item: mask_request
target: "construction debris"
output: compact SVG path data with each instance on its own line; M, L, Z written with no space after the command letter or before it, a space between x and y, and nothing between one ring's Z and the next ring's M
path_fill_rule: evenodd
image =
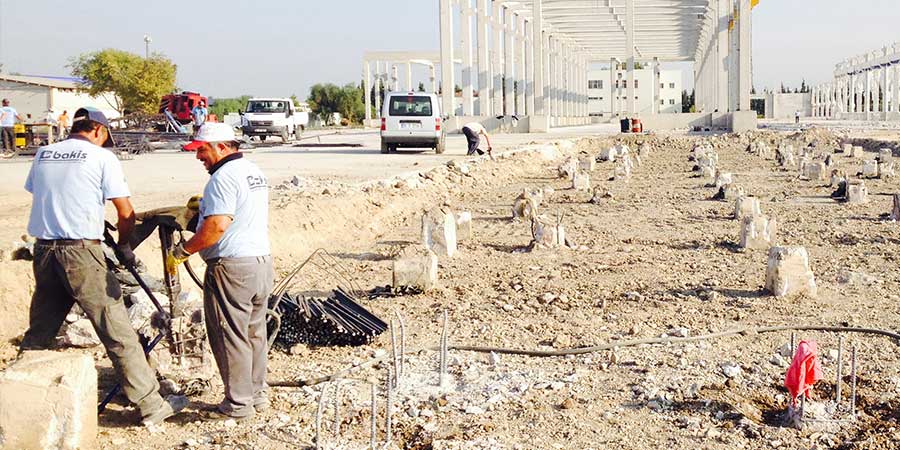
M543 191L532 191L526 190L516 198L512 212L514 220L531 220L538 215L538 208L543 199Z
M394 261L392 273L393 273L392 284L393 288L408 287L418 289L425 293L436 286L438 278L438 258L432 251L422 248L418 255L411 255L403 257Z
M734 218L741 221L744 217L760 215L761 213L759 199L749 196L739 196L735 202L735 207Z
M868 190L865 184L865 182L860 180L860 181L847 182L846 201L849 204L863 204L868 202Z
M452 257L457 253L456 219L451 211L441 208L434 208L424 214L422 220L422 242L424 246L439 256L444 257Z
M532 219L532 234L533 238L530 249L549 248L556 248L565 246L566 240L564 227L562 225L562 217L552 218L543 215Z
M770 219L762 214L744 216L741 223L740 236L740 247L744 249L767 249L775 245L776 240L777 226L775 218Z

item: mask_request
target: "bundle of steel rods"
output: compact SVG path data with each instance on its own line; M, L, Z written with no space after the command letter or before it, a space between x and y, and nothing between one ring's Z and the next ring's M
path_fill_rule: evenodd
M287 350L294 345L300 343L312 346L358 346L370 343L374 337L386 331L388 327L386 323L353 300L350 296L340 290L336 290L328 297L310 297L285 293L278 299L273 298L271 303L277 303L275 310L280 316L280 329L274 330L270 329L269 333L278 333L273 344Z

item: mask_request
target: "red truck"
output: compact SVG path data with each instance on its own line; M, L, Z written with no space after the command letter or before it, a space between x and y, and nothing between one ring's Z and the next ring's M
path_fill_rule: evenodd
M207 97L201 95L198 93L185 91L180 93L166 95L162 97L160 105L159 113L162 114L167 110L171 113L173 117L182 124L187 124L192 122L191 110L201 101L208 107L209 105ZM212 120L208 119L210 121L215 121L214 117Z

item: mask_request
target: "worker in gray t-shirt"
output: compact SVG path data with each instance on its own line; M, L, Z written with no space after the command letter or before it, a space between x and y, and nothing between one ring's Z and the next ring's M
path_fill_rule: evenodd
M268 233L268 181L256 165L244 158L232 128L228 124L207 122L200 127L194 141L184 146L185 150L196 151L196 158L202 161L211 176L204 190L200 205L197 232L190 240L176 246L166 262L166 270L175 275L179 265L194 253L199 253L207 265L204 281L204 311L210 346L224 383L225 399L209 414L210 419L245 419L269 407L266 380L268 344L267 339L266 314L274 276Z

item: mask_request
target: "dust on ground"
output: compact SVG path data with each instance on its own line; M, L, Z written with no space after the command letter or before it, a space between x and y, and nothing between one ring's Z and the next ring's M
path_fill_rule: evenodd
M619 141L612 138L582 139L573 144L539 145L493 162L482 159L467 164L468 174L442 167L422 176L356 188L336 185L316 192L286 185L273 191L271 232L277 267L282 274L319 246L329 249L366 290L391 283L391 260L401 247L418 243L422 210L441 204L473 213L473 238L462 243L459 255L440 260L441 287L426 294L362 300L365 306L386 320L398 313L405 317L408 361L394 396L393 449L562 448L814 448L897 449L900 372L896 342L867 335L846 336L846 346L855 345L859 356L858 420L848 424L799 430L785 425L788 392L782 387L787 360L778 351L791 340L789 332L736 336L684 344L626 347L590 354L544 358L450 351L449 381L438 387L438 346L442 310L449 311L451 344L526 349L565 349L670 334L693 336L745 327L777 325L835 325L895 329L900 320L900 226L884 218L898 189L897 180L866 180L872 201L862 206L833 202L827 182L802 181L795 170L787 170L745 151L753 139L765 139L772 145L789 138L797 148L813 143L818 153L829 153L848 136L814 128L799 134L757 132L736 136L657 136L624 138L633 150L641 140L652 146L629 180L608 181L615 167L601 162L591 175L593 186L612 195L590 204L591 193L571 190L571 182L557 178L557 167L568 154L595 154ZM218 402L222 384L216 382L208 393L192 398L192 406L158 432L131 426L138 413L118 403L100 418L102 448L300 448L313 445L319 395L324 385L272 388L273 408L246 422L201 422L197 407ZM710 200L716 192L693 174L688 155L698 140L708 140L719 154L719 167L734 174L735 182L760 200L763 213L778 220L779 244L806 246L819 289L817 298L774 299L762 291L767 259L765 251L737 251L739 224L732 217L734 203ZM270 381L290 381L326 376L389 353L391 339L385 333L371 345L357 348L301 348L270 354ZM325 408L322 436L327 448L368 448L370 382L383 384L386 360L352 373L342 383L340 436L333 435L333 405ZM510 220L512 202L524 189L553 187L540 212L560 216L574 247L528 252L530 225ZM31 268L24 262L2 262L0 286L5 297L3 330L22 330ZM818 340L826 376L814 395L818 401L833 395L837 334L802 332L797 338ZM838 154L833 159L848 174L856 174L861 162ZM379 441L384 439L384 396L378 395ZM101 349L91 352L106 366ZM334 382L325 391L333 398Z

